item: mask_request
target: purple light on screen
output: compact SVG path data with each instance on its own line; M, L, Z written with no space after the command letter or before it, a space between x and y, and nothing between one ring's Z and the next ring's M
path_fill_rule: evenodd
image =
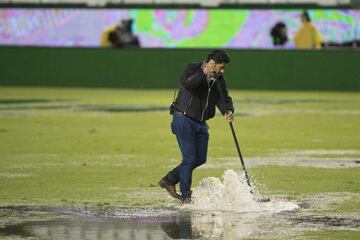
M185 38L192 38L202 33L207 26L208 14L206 10L194 10L193 19L192 24L188 25L186 23L187 14L190 14L190 12L185 10L178 11L160 10L154 10L154 17L156 22L161 28L165 29L172 39L176 41L179 41Z

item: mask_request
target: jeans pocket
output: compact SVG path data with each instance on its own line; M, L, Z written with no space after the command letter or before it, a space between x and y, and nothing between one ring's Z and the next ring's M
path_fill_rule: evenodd
M174 122L172 120L171 125L171 130L174 135L175 133Z

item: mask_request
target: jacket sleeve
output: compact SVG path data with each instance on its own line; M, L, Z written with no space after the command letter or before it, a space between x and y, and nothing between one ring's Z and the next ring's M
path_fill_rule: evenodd
M185 70L181 78L181 82L187 90L192 90L196 88L202 84L205 80L206 82L206 77L201 68L193 64L190 64Z
M218 108L223 115L229 111L234 112L234 109L232 99L228 94L228 93L225 81L223 77L220 77L216 82L219 95L218 93L217 103L216 104Z

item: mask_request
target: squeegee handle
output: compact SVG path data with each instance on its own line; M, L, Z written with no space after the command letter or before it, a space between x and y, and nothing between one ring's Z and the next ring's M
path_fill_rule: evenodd
M245 165L240 149L237 139L232 122L229 122L229 123L231 130L236 146L239 157L241 162L242 168L244 170L245 176L247 183L251 190L250 191L252 194L252 191L249 177L245 167ZM217 80L216 82L217 88L218 88L221 99L224 101L224 95L221 87L219 82Z
M245 165L240 149L234 129L232 122L229 122L229 123L231 130L235 143L240 160L242 167L242 168L244 171L246 180L249 187L251 187L250 181Z

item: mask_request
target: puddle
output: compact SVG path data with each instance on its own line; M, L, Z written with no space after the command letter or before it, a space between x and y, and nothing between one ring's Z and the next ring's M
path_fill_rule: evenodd
M134 239L140 240L167 239L241 239L253 238L262 239L272 238L282 238L286 239L301 235L305 231L322 229L339 230L358 230L360 226L360 217L355 215L341 216L315 215L316 210L325 208L322 204L337 200L345 194L337 196L313 196L304 198L298 204L284 200L284 198L273 196L270 202L260 202L256 199L262 196L258 193L252 195L243 175L238 175L234 170L226 170L222 179L212 177L203 179L193 193L193 205L179 205L169 201L169 208L140 208L107 206L102 208L88 207L14 206L8 206L0 207L0 237L27 239Z
M286 237L297 232L298 234L305 230L320 229L338 229L336 228L355 230L360 227L360 219L314 215L307 216L298 211L289 211L273 214L262 212L256 214L250 213L239 213L227 211L212 211L182 210L171 208L119 208L115 207L97 208L72 208L50 207L0 207L1 219L3 223L5 218L22 219L19 223L13 224L8 222L0 226L0 237L16 237L26 239L127 239L147 240L156 239L240 239L252 237L260 238L275 237ZM51 216L44 220L45 213Z
M302 157L295 156L293 157L248 157L246 160L246 166L251 167L266 165L291 166L315 167L320 168L334 168L355 167L359 167L360 162L359 158L355 157L310 157L306 156ZM237 157L221 157L219 158L210 158L211 162L202 167L204 168L239 168L239 161ZM219 163L213 163L217 161Z
M191 212L168 209L126 208L112 208L110 207L101 209L79 208L68 208L34 207L34 209L27 207L10 207L8 208L4 207L0 210L11 210L13 215L15 211L18 215L32 215L32 220L17 224L7 225L0 229L0 236L16 236L25 238L30 237L45 239L145 239L196 239L202 236L194 224ZM63 217L44 221L40 220L44 210L54 215L54 213ZM38 214L40 219L35 219Z
M109 112L109 113L126 112L141 112L164 111L168 111L168 106L160 106L144 105L140 106L126 105L116 105L92 104L81 104L73 102L69 102L69 100L45 99L0 99L0 110L61 110L84 111Z
M360 150L356 149L313 149L309 150L302 150L292 151L288 151L286 152L290 155L301 156L322 155L356 155L360 154Z
M76 107L75 106L75 110L80 111L87 111L108 112L112 113L131 112L144 112L163 111L168 111L169 108L166 106L167 107L159 106L136 106L116 105L80 105Z
M348 102L351 100L344 100L324 99L313 99L287 98L275 99L277 98L268 99L260 98L258 99L254 98L248 99L235 99L234 101L235 103L244 104L249 104L270 105L274 105L295 104L305 104L312 103L310 104L317 103L325 103L344 102Z
M0 99L0 104L24 104L41 103L46 103L58 101L60 100L43 99Z
M3 178L11 178L26 177L32 177L36 175L31 174L14 173L0 173L0 179Z
M293 225L302 225L306 224L309 225L313 225L325 227L344 227L354 229L359 229L360 227L360 219L352 218L348 217L348 218L332 216L311 215L309 216L303 216L291 218Z
M119 113L128 113L145 112L164 111L168 111L168 107L154 106L133 106L111 105L83 105L79 104L65 105L58 104L56 105L31 106L15 106L4 108L0 108L7 110L66 110L78 112L96 112Z
M193 204L186 207L189 209L209 211L229 211L239 213L250 213L254 214L261 213L267 213L271 214L286 211L293 211L299 209L298 205L294 203L281 201L282 200L274 200L266 202L258 201L265 198L261 194L256 191L256 187L255 185L251 188L247 185L244 173L240 175L233 170L229 169L224 172L223 180L213 177L209 177L201 180L199 186L193 192Z

